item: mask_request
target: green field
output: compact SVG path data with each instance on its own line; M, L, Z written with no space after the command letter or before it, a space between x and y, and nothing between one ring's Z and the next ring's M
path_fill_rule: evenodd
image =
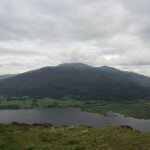
M150 148L150 133L143 133L129 129L125 127L110 126L103 128L99 129L95 128L82 126L78 127L71 126L69 127L60 127L46 126L38 125L34 126L28 125L8 125L0 124L0 150L149 150Z
M80 107L84 105L86 103L83 101L75 100L71 99L57 100L49 98L45 98L41 99L38 99L37 102L38 107L55 106L53 107Z
M19 100L19 99L10 100L0 99L0 107L1 109L5 108L3 109L8 108L13 108L11 109L15 108L13 109L17 108L19 109L20 108L32 108L32 99Z
M92 104L90 104L84 107L83 110L91 112L95 112L103 115L107 115L107 112L111 111L117 113L122 114L126 116L140 119L150 119L150 100L134 100L136 101L131 101L115 102L96 102Z
M78 107L82 108L82 110L91 112L95 112L100 114L102 115L106 115L108 111L113 111L113 112L122 114L126 116L142 119L150 119L150 99L144 100L125 101L113 102L107 101L109 102L103 101L93 101L95 100L89 101L76 100L66 97L62 99L64 100L58 100L50 98L34 99L30 98L26 99L10 99L4 100L6 99L0 99L0 109L21 109L40 108L45 108L68 107Z
M14 108L15 110L15 106L17 108L23 109L36 108L53 107L80 107L84 105L86 103L83 101L79 101L70 99L58 100L50 98L44 98L40 99L35 99L37 100L29 99L24 100L20 99L11 100L0 99L0 106L1 110L3 108Z

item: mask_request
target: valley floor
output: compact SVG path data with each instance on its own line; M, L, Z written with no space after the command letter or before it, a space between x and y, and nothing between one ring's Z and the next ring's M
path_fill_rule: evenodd
M82 126L76 127L72 126L68 127L55 127L47 125L39 125L37 124L33 126L24 124L12 124L8 125L0 124L0 150L150 150L150 133L142 133L138 131L134 131L132 128L124 126L124 127L113 126L109 126L104 128L99 129L90 127Z

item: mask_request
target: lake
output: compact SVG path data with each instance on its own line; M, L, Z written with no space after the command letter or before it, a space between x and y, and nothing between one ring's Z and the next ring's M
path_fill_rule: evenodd
M74 125L76 126L81 125L86 125L96 127L103 127L105 126L114 124L119 125L128 125L134 128L135 129L142 131L149 131L150 133L150 120L136 119L129 117L124 117L123 115L115 114L115 116L111 113L107 116L102 116L98 114L83 111L79 108L44 108L42 109L28 109L8 110L0 110L0 123L8 123L15 122L32 124L35 123L50 123L56 126L69 125L67 126Z

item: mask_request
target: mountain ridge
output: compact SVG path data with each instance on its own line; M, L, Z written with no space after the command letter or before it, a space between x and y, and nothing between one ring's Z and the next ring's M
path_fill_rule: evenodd
M0 80L1 80L13 77L16 75L14 74L3 74L5 75L0 75Z
M30 71L25 73L19 74L14 77L3 80L0 81L0 95L21 96L39 96L43 97L46 96L60 99L67 95L71 95L73 98L77 97L80 99L84 99L88 100L94 99L105 100L109 100L136 99L150 97L150 78L145 76L134 73L127 72L116 69L112 67L105 66L101 67L93 67L85 64L79 63L61 64L57 66L47 67L42 68L35 70Z

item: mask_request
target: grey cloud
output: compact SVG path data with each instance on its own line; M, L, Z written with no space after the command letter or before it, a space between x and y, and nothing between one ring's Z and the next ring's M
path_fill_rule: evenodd
M0 0L0 59L2 60L5 67L0 67L0 73L9 70L7 63L9 63L16 68L15 70L19 72L28 70L47 65L56 65L65 62L81 62L96 66L105 65L115 66L119 65L126 69L132 69L133 65L135 70L139 71L138 68L140 65L140 73L150 75L150 71L147 69L150 65L149 56L150 58L150 45L149 41L150 37L150 1L146 0L139 1L139 0L83 0L25 0ZM15 65L13 60L19 55L22 58L16 62L22 65ZM9 59L5 57L9 55Z
M21 67L23 65L21 63L17 62L11 62L9 63L10 62L0 65L5 67L6 66L17 66Z
M135 25L137 28L138 29L134 31L134 33L135 35L140 37L143 41L144 42L149 42L150 34L150 19L149 21L150 15L150 1L146 0L143 1L133 0L129 2L127 1L121 0L122 4L129 13L130 15L129 20L130 18L131 25Z
M1 56L4 55L41 55L39 52L27 51L18 50L5 48L0 48L0 52Z
M112 36L117 33L126 28L126 17L120 5L116 5L111 1L108 2L104 1L95 1L91 3L84 1L84 3L78 0L72 1L65 0L61 1L47 0L40 1L30 0L25 1L21 0L15 0L9 3L9 9L7 5L4 7L4 4L7 4L8 2L3 0L3 8L0 14L1 18L0 20L1 26L0 25L1 31L0 38L4 40L13 39L17 39L17 40L26 38L33 39L50 40L57 37L57 41L60 38L76 40L85 40L103 38L107 38ZM5 11L8 10L8 13Z

